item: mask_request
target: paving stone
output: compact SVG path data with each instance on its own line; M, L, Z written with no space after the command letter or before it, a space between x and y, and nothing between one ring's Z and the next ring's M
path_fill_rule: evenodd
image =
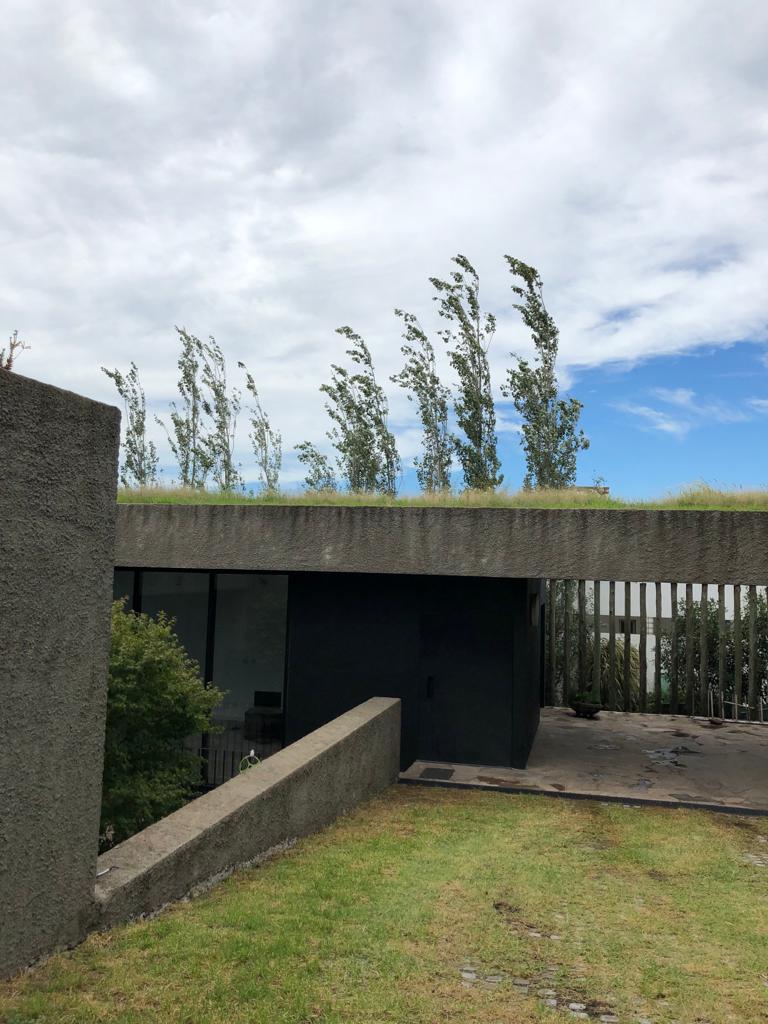
M586 1010L586 1004L581 1003L577 1002L571 1002L567 1005L569 1009L575 1011L582 1011Z
M557 996L556 990L547 988L542 988L537 991L537 995L544 997L553 997Z
M494 974L486 976L485 981L491 984L498 985L503 979L503 974Z
M602 1014L599 1018L600 1024L618 1024L619 1020L618 1016L611 1014Z
M471 981L477 981L477 976L475 971L465 969L461 971L461 975L464 980Z
M544 1005L545 1005L551 1008L557 1008L558 1003L556 998L551 998L551 997L544 1000Z

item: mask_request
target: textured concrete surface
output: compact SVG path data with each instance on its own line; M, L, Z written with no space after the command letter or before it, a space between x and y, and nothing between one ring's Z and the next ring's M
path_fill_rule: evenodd
M79 940L91 915L98 837L106 698L106 679L113 564L119 413L115 409L5 371L0 375L0 976L25 965L39 955Z
M99 925L106 926L152 911L186 894L195 886L242 863L246 863L295 838L316 831L397 780L400 743L400 701L392 698L372 698L234 779L142 831L99 858L98 871L110 870L98 879L96 891L100 907Z
M539 729L526 770L416 762L400 777L410 780L421 780L424 771L436 781L435 769L454 770L444 784L460 784L626 800L646 800L674 805L697 804L718 808L734 808L768 813L768 725L737 723L712 724L708 719L604 712L594 721L576 718L568 709L542 708Z
M319 506L224 506L120 505L118 512L116 565L135 567L363 572L533 578L572 578L756 584L768 582L768 512L715 512L701 511L394 508Z

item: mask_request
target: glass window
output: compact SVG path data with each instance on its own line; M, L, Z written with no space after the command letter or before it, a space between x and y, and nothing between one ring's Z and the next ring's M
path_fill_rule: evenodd
M282 737L282 705L285 659L288 576L223 573L216 577L216 614L213 671L213 683L228 693L214 713L215 720L225 728L230 746L259 746L261 740L271 746Z
M125 597L127 598L126 608L131 609L133 605L135 570L120 569L114 570L113 583L113 600L118 600Z
M141 611L154 616L161 610L176 620L175 631L189 655L199 663L201 675L205 676L205 664L208 610L209 573L193 572L143 571L141 579Z

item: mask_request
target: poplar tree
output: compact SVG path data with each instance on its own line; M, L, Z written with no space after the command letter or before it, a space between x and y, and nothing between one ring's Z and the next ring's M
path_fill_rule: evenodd
M243 482L234 458L237 421L241 406L241 392L236 388L228 391L226 360L220 347L213 336L209 336L209 341L202 346L203 355L201 380L208 393L203 396L202 407L210 422L208 430L202 440L202 445L209 462L212 476L219 489L226 492L232 492L242 487Z
M325 407L335 425L328 435L336 450L338 466L350 490L356 492L374 492L396 495L400 466L394 435L388 429L388 403L382 388L377 382L370 352L363 338L347 326L337 329L337 333L346 339L350 346L345 352L360 371L352 372L341 366L332 363L331 383L320 386L320 390L329 397Z
M503 476L499 472L501 464L497 452L496 421L487 353L496 329L495 317L490 313L481 313L479 297L479 276L466 256L459 254L451 260L457 267L448 281L433 277L429 280L437 292L438 312L450 325L438 333L448 346L449 360L458 377L458 392L454 405L458 425L464 436L452 436L453 445L462 468L466 489L491 490L502 484Z
M211 459L204 443L203 417L204 413L203 389L200 377L204 360L204 347L202 341L183 328L175 327L181 342L181 352L178 360L179 378L177 387L181 398L180 407L173 401L170 406L171 429L157 416L157 421L165 430L171 450L178 463L179 471L179 481L182 486L196 488L204 486L211 467Z
M254 379L243 362L239 362L238 366L245 371L246 387L252 398L254 404L250 408L251 431L249 435L256 460L263 489L270 494L278 491L280 469L282 465L282 438L280 432L272 429L269 418L263 408Z
M324 455L308 440L295 446L295 450L298 451L298 461L307 468L307 473L304 483L307 490L311 492L333 491L337 490L337 481L332 467L328 458Z
M578 452L589 448L589 441L581 430L576 429L583 404L574 398L561 399L555 369L559 343L559 331L543 300L543 285L537 269L507 255L505 259L516 282L511 289L522 301L515 304L531 334L535 349L534 364L512 353L517 365L507 371L507 382L502 387L502 393L513 400L516 410L523 417L522 442L526 460L525 488L562 488L575 483Z
M432 492L450 489L450 473L453 445L448 429L448 402L450 391L440 380L436 367L434 347L415 315L396 308L395 315L401 318L404 326L403 337L406 343L400 347L406 359L405 367L390 379L404 388L408 393L408 401L416 400L422 425L422 456L413 459L418 481L423 491Z
M123 462L120 469L120 482L125 487L141 487L150 486L157 483L158 457L154 443L148 440L146 434L146 407L145 394L140 382L138 370L135 363L131 362L129 371L124 375L117 369L110 370L105 367L100 367L106 376L113 381L125 408L123 451Z

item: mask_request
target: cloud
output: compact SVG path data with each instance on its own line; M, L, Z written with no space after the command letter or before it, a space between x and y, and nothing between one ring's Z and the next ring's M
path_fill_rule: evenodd
M685 388L670 389L664 388L656 388L651 392L661 401L687 411L697 419L726 423L744 422L750 418L748 413L744 409L715 400L702 398L696 394L693 390Z
M700 395L692 389L655 387L648 393L664 405L672 407L675 413L644 404L630 402L614 403L615 408L641 420L641 429L651 429L683 438L696 428L712 423L738 423L748 421L754 411L768 411L768 400L753 399L746 401L744 407L729 406L724 403Z
M768 414L768 399L762 398L752 398L748 400L747 404L758 413L763 414Z
M630 403L617 403L614 407L636 420L635 424L639 429L654 430L682 439L689 433L693 426L688 420L676 418L660 410L645 405Z
M116 397L98 367L138 363L153 412L165 409L175 387L177 351L173 323L216 336L231 359L246 361L288 449L307 436L322 442L327 424L318 387L344 352L334 328L348 322L367 338L390 396L393 427L411 451L414 411L387 378L400 368L400 327L391 309L411 309L431 332L438 326L427 277L450 273L450 255L465 251L481 273L483 302L499 316L490 358L495 382L501 382L511 351L530 354L531 344L515 310L502 255L509 252L539 267L547 300L561 330L561 379L567 386L582 367L621 364L743 339L768 340L768 244L766 240L768 140L766 114L768 5L742 4L738 16L707 0L673 5L657 0L628 8L603 0L577 5L488 2L467 15L459 0L394 1L373 5L287 0L155 3L55 5L48 0L8 0L3 19L5 92L0 100L5 142L0 157L0 296L7 332L16 326L32 346L19 370L106 401ZM655 401L686 414L675 417L642 401L634 414L652 428L683 437L691 410L657 395ZM437 342L441 370L451 380L442 343ZM725 409L710 401L708 416L725 416Z

